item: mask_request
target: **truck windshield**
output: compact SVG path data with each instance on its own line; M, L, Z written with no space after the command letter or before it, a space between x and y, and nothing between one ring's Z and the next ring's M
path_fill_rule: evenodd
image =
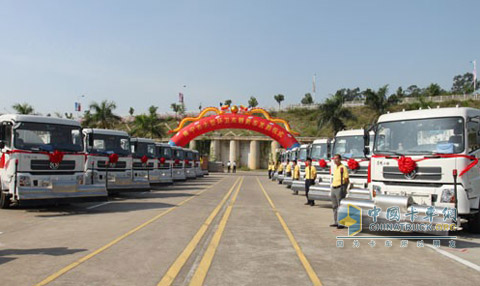
M315 144L312 146L311 157L314 160L324 159L328 159L327 146L327 144Z
M193 152L186 152L186 159L191 160L195 159L194 158L194 156Z
M184 151L180 150L174 150L174 158L176 159L183 160L184 158Z
M365 158L364 151L364 142L363 135L355 135L353 136L346 136L336 137L332 154L339 154L343 157L347 159L352 158Z
M456 117L450 117L448 118L421 119L397 121L381 123L378 125L374 153L381 154L406 155L447 153L448 154L464 152L464 122L462 118Z
M308 152L307 148L301 148L299 152L299 156L298 159L302 161L305 161L307 158L307 150Z
M155 144L153 143L149 143L136 141L135 144L132 144L132 155L136 158L140 158L144 156L146 156L149 158L155 158Z
M293 150L290 154L290 160L292 161L297 159L297 152L298 152L296 149L294 152Z
M52 151L56 150L68 152L79 152L83 150L81 131L80 127L64 125L39 123L21 122L14 130L14 147L22 150L41 151Z
M164 157L166 159L171 159L172 157L172 149L167 147L160 147L159 152L159 157Z
M130 141L129 137L115 135L111 135L101 134L93 133L95 134L89 134L89 136L93 136L93 146L89 146L87 152L91 153L110 154L115 153L119 155L126 156L130 154Z

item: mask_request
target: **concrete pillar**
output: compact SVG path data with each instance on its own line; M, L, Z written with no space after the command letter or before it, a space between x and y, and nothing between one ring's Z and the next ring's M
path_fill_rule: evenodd
M229 156L229 160L232 164L234 160L235 162L236 160L237 168L239 167L239 163L237 159L237 143L239 143L235 140L230 140Z
M271 156L268 157L270 157L269 160L271 160L275 161L276 159L276 151L279 147L280 149L280 145L277 141L273 140L271 144Z
M257 140L253 140L251 141L250 142L250 147L248 161L248 168L252 170L259 169L260 158L259 149L260 142Z
M189 143L189 149L194 150L196 150L196 142L195 140L191 140Z
M220 156L221 148L220 141L218 140L213 140L211 141L210 152L210 161L218 161L221 159Z

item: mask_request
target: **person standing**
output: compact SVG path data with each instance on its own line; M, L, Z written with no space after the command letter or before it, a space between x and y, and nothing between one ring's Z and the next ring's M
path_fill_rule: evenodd
M293 170L292 179L295 180L299 180L300 176L300 170L299 165L298 165L296 160L294 160L293 163Z
M268 175L269 179L271 179L274 171L274 163L271 161L269 161L268 170Z
M285 177L291 177L292 175L292 166L289 159L287 159L287 161L285 170L286 174L285 172Z
M314 200L310 200L308 197L309 189L310 191L310 186L314 185L314 182L316 178L317 174L316 168L312 164L312 160L311 158L307 158L306 162L305 175L305 189L307 201L306 205L314 206Z
M227 163L227 172L230 173L230 170L231 164L229 160Z
M331 195L332 207L333 211L334 223L329 226L333 227L337 227L339 229L344 228L344 226L338 224L338 208L342 199L346 197L347 189L349 182L349 177L348 170L341 162L341 155L335 154L333 159L335 164L333 174L332 173Z
M236 161L233 161L233 173L236 173Z

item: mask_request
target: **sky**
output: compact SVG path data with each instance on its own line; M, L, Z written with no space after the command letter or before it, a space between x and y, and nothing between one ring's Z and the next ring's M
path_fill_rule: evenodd
M304 94L312 91L312 76L316 74L316 101L321 101L340 88L377 88L388 83L392 94L398 86L407 87L413 84L423 87L434 82L449 90L455 75L473 71L471 61L480 57L479 19L480 1L416 0L388 1L383 0L293 1L248 0L236 1L219 0L131 1L70 1L42 1L0 0L0 113L13 112L12 104L27 102L39 113L74 112L74 101L80 101L84 107L95 101L108 100L116 102L118 115L126 115L132 106L136 113L145 113L150 105L158 106L160 112L169 112L171 103L178 101L178 92L184 93L187 110L195 111L201 106L218 106L219 102L230 99L236 104L246 105L250 96L255 96L262 107L276 106L273 96L279 93L286 95L284 104L299 103Z

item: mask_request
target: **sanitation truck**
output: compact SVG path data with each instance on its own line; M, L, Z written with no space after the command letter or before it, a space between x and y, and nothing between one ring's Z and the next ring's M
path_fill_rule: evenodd
M290 153L290 160L289 164L291 167L291 172L290 176L287 176L286 172L285 174L283 184L286 185L287 188L291 188L293 181L293 173L294 169L293 165L293 161L298 159L298 156L300 151L300 147L296 147L292 149Z
M300 176L300 180L294 181L292 185L292 189L296 195L300 191L305 191L305 183L304 179L305 173L305 162L307 157L310 157L312 160L312 165L317 169L317 175L316 184L324 183L330 183L330 171L331 143L331 139L325 138L321 138L313 141L313 142L308 149L306 158L304 153L302 156L302 146L299 155Z
M194 157L194 153L193 150L189 149L184 149L185 153L185 161L184 159L185 165L185 174L187 179L196 179L197 177L195 169Z
M73 120L29 115L1 115L0 120L0 147L1 151L0 168L0 208L7 208L12 204L23 205L38 203L107 200L107 193L104 184L91 184L85 180L84 168L85 164L81 128L79 123Z
M373 132L368 133L363 129L356 129L354 130L349 130L339 131L335 136L331 154L332 158L336 154L340 154L342 157L342 163L348 168L350 180L350 187L347 196L353 196L361 198L370 198L370 192L367 187L368 183L369 149L364 147L369 143L371 137L373 143ZM331 201L331 177L329 181L322 181L310 188L309 197L312 200ZM336 167L332 160L330 164L330 169L329 173L331 174ZM323 170L322 174L322 178L328 178L332 176L327 176Z
M286 173L287 161L289 165L291 163L289 163L291 156L292 150L286 150L282 159L281 166L282 164L282 174L278 174L277 176L277 180L279 184L282 184L286 176Z
M193 150L193 162L195 170L196 177L203 177L204 175L204 173L202 169L201 168L200 155L199 151L195 150Z
M185 166L185 152L183 148L177 146L173 146L172 148L173 154L173 160L172 173L173 181L185 181L186 179Z
M363 224L368 225L373 222L367 211L375 207L382 209L376 221L389 222L391 217L386 214L388 209L399 209L402 214L399 218L399 222L413 222L405 213L417 212L415 223L421 224L428 223L435 226L435 231L445 230L445 224L453 225L453 229L460 229L466 225L471 232L480 233L480 182L478 158L480 154L480 109L458 108L443 108L397 112L380 116L375 127L376 132L370 169L372 198L368 200L346 199L342 201L340 211L344 211L351 204L362 208ZM431 232L431 228L424 231L419 232Z
M148 190L150 186L146 177L142 178L134 176L132 168L132 155L130 147L130 138L128 134L123 131L103 129L96 129L88 128L83 130L85 145L85 151L86 155L85 166L86 181L95 184L104 184L109 193L113 193L121 191L137 191Z
M132 154L133 162L132 164L134 177L138 180L146 179L150 184L157 184L161 183L160 180L161 173L157 165L158 163L156 151L156 146L155 142L151 139L143 138L131 138L130 142Z
M172 148L169 144L165 143L156 143L156 151L158 163L157 164L157 168L159 172L159 183L166 184L173 183L173 176L172 172L173 160L173 153Z

